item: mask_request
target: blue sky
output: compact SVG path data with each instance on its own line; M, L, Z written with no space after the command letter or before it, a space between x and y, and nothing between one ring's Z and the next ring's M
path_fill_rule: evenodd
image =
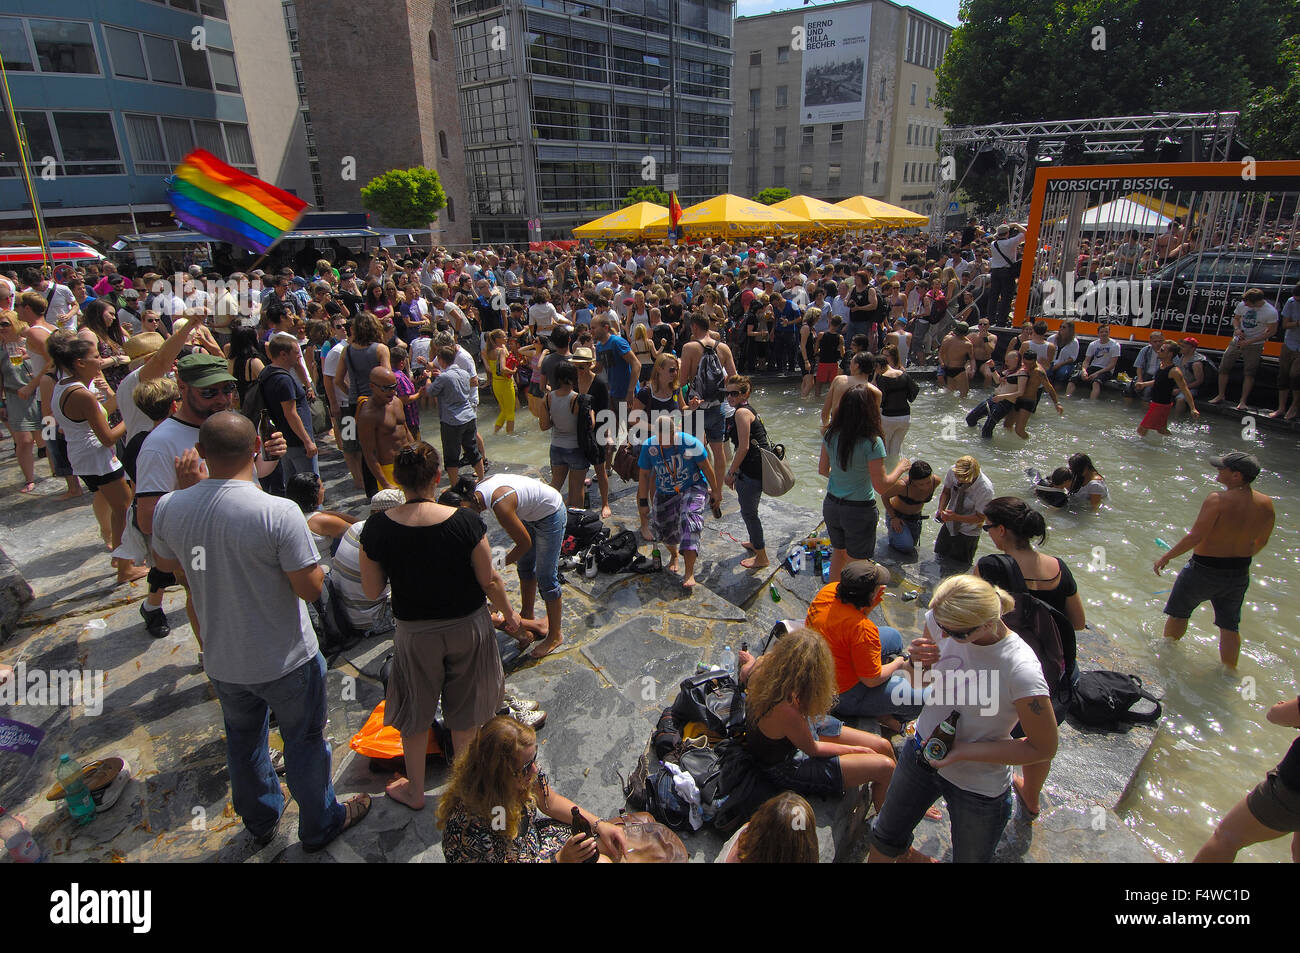
M904 5L909 6L935 17L953 26L957 25L958 17L959 0L896 0ZM788 10L802 7L801 0L738 0L736 7L736 16L746 16L772 12L778 10ZM815 3L809 6L819 5Z

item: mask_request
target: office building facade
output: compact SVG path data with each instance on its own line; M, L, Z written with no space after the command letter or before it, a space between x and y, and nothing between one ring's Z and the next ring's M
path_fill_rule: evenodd
M732 87L736 111L731 191L751 197L769 186L832 201L862 194L927 214L939 172L936 142L944 116L934 103L935 73L951 39L952 27L919 11L883 0L864 2L834 3L736 19L734 45L737 61Z
M665 189L677 142L678 197L683 207L727 190L732 143L732 0L452 0L458 74L471 216L476 240L492 242L571 238L571 228L621 206L630 188L652 185Z
M9 0L0 16L0 44L14 104L29 142L36 191L51 237L77 237L76 232L109 242L118 234L171 225L165 181L182 158L197 146L238 167L310 200L311 184L280 9L258 0L64 0L53 6L44 0ZM0 233L8 242L34 239L35 225L20 174L17 146L6 114L0 122Z

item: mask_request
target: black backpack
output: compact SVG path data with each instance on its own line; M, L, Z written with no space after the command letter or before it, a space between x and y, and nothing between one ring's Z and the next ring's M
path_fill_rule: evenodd
M692 389L694 395L705 401L721 400L725 387L726 374L717 352L717 344L702 344L703 350L695 376Z
M597 467L605 461L605 447L598 441L591 396L587 394L577 394L576 398L575 415L576 431L579 447L588 463Z
M272 374L282 374L292 377L288 372L281 368L273 366L267 366L250 385L241 401L240 412L256 426L259 422L260 413L265 410L274 417L274 413L271 408L266 402L263 391L264 384Z
M603 522L596 511L570 507L567 512L567 521L562 550L563 555L572 555L585 550L605 533Z
M1135 675L1103 670L1082 673L1074 689L1069 708L1070 714L1084 725L1117 729L1120 723L1155 723L1162 715L1162 704L1143 688L1141 679ZM1153 703L1155 708L1149 712L1132 712L1131 707L1143 699Z
M632 565L637 555L637 539L633 532L624 530L597 544L594 551L597 567L601 572L612 573L622 572Z

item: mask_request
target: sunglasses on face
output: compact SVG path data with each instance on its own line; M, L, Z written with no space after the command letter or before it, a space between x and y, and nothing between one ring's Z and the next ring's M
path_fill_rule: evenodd
M216 387L204 388L198 390L198 394L201 399L212 399L220 395L228 396L237 393L237 386L233 381Z
M536 752L535 752L534 756L521 768L516 771L517 775L521 777L527 777L537 766L537 760L538 756Z
M962 641L969 639L971 635L984 626L980 625L968 630L960 631L952 631L942 626L940 626L942 632L952 638Z
M377 385L380 389L385 390L391 390L395 391L398 385L395 383L391 384L381 384Z

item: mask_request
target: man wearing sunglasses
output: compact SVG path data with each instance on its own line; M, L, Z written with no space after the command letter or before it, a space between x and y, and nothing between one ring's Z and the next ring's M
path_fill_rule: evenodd
M394 463L400 450L414 441L406 424L404 404L397 393L397 379L393 372L380 365L370 371L371 395L362 399L356 415L357 439L361 446L363 475L367 497L372 497L381 489L400 489L393 472Z
M199 428L211 415L231 409L237 383L222 358L207 353L192 353L177 361L177 379L181 405L175 415L157 426L144 441L137 459L137 478L134 514L136 525L148 542L153 530L153 514L158 501L164 494L183 487L179 474L184 456L194 460ZM265 449L269 460L258 459L254 467L259 478L268 476L275 471L288 448L283 433L276 432ZM162 609L148 609L142 604L141 612L151 633L166 633L165 617L159 620ZM186 581L182 574L176 574L175 581L186 587L186 610L202 651L202 639ZM149 580L151 591L171 584L170 574L151 569ZM184 486L188 486L204 475L201 467L190 466Z

